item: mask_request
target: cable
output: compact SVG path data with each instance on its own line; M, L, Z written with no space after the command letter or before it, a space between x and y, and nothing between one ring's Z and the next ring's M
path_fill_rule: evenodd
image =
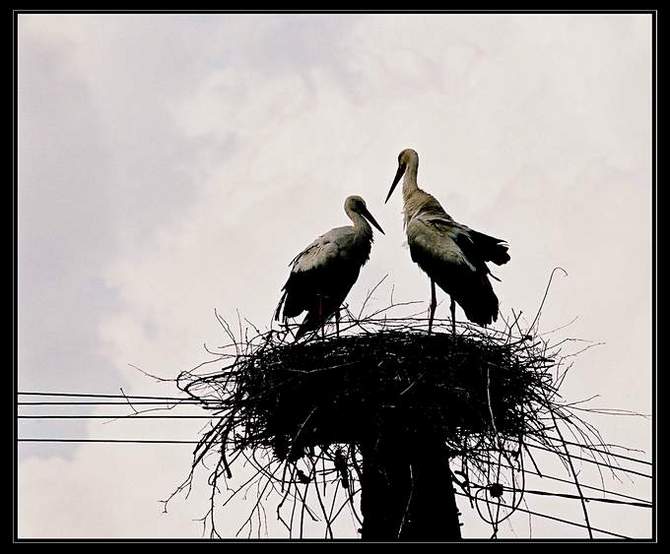
M125 414L117 414L115 415L18 415L17 419L118 419L122 418L129 419L214 419L218 417L214 415L147 415Z
M564 441L555 437L544 436L543 438L579 447L583 449L587 449L593 451L604 454L608 456L619 458L651 466L653 463L649 461L620 454L613 453L606 450L602 450L590 445L577 443L578 442ZM533 438L536 442L539 439Z
M618 471L629 473L641 476L650 479L654 478L650 475L626 468L622 468L618 466L601 462L597 460L592 459L580 456L570 453L569 455L571 458L580 460L597 465L601 467L606 467L611 468ZM523 443L525 446L549 452L554 454L558 454L556 452L548 448L532 444Z
M172 402L178 404L199 405L206 402L221 403L220 401L210 400L205 400L201 401L195 400L181 400L177 401L165 401L161 402L155 401L145 401L131 402L127 401L123 402L105 401L96 402L96 401L89 402L81 401L41 401L37 402L27 401L21 401L17 402L18 406L31 405L35 406L56 405L81 406L124 405L122 406L136 405L154 405L163 406Z
M568 520L524 509L524 508L517 507L512 510L515 511L519 511L540 517L557 521L579 527L606 534L620 538L628 539L632 538L630 537L616 533L591 526L589 526ZM474 498L466 494L455 491L454 492L458 495L478 501L485 502L491 504L499 505L500 503L480 498Z
M169 440L128 439L64 439L28 438L19 438L16 442L28 442L51 443L116 443L139 444L199 444L199 441Z
M613 499L590 497L583 497L583 500L588 501L600 502L607 503L647 508L652 508L652 504L645 502L627 502ZM582 500L581 496L564 493L542 491L534 490L524 489L521 491L516 491L525 494L533 494L538 495L558 497ZM501 484L502 489L511 492L515 492L515 489Z
M178 397L156 396L136 395L114 394L90 393L75 393L53 392L38 392L30 391L28 392L18 392L17 395L32 396L42 396L65 397L79 397L102 398L123 398L134 399L173 400L198 400L191 397Z
M589 485L586 485L580 482L580 487L608 494L630 499L631 500L642 502L649 502L647 500L617 492L610 491ZM574 481L565 479L550 475L537 472L530 469L524 468L523 472L527 474L531 474L547 479L568 484L574 487ZM521 471L520 469L509 465L500 463L499 466L516 471ZM481 461L488 462L488 460L481 458L476 458Z

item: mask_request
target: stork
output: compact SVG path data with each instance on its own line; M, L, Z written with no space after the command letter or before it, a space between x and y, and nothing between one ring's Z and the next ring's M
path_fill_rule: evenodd
M282 289L283 293L275 312L275 320L298 317L304 310L308 312L300 325L296 335L296 341L309 332L323 326L330 317L335 313L339 331L339 309L358 277L361 268L369 258L374 235L370 223L383 234L385 233L368 210L365 201L359 196L348 196L344 204L344 210L354 225L334 228L319 237L295 257L289 264L292 272Z
M417 182L417 175L419 159L417 152L412 149L405 149L398 155L398 169L389 191L385 203L389 200L400 179L404 176L402 188L404 207L404 221L411 257L430 278L431 290L429 333L431 332L436 305L436 284L449 295L453 334L455 335L455 302L461 306L468 320L481 325L487 325L497 320L499 302L489 280L490 271L486 261L501 265L509 262L508 246L504 241L471 229L455 221L433 196L420 189Z

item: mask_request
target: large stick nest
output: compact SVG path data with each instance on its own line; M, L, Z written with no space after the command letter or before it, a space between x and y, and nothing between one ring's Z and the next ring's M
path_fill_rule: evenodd
M564 436L570 436L598 463L612 467L616 464L595 428L579 417L572 405L561 400L558 390L577 352L561 353L562 346L576 339L567 339L551 344L537 330L538 316L523 331L518 313L496 330L460 323L455 337L451 333L451 320L435 320L432 334L427 334L427 322L422 316L393 317L394 311L408 304L394 304L366 316L345 313L338 333L332 325L296 343L288 326L262 332L249 323L245 327L240 320L236 333L217 313L218 320L231 341L212 352L214 358L178 375L177 386L212 413L212 422L195 447L192 472L176 492L190 488L194 469L213 456L217 463L210 475L210 508L204 519L217 537L214 511L219 479L229 481L238 462L256 469L255 479L233 490L227 501L252 485L257 486L258 499L240 530L261 531L251 516L265 514L263 502L273 490L280 500L275 512L292 537L299 519L301 537L306 513L313 521L320 518L310 503L318 501L327 536L332 536L332 523L347 506L358 519L353 499L360 490L361 443L371 444L382 430L395 432L401 442L417 434L438 438L461 463L453 475L464 495L488 504L498 502L496 516L477 510L494 529L520 505L523 497L526 457L534 461L529 444L560 457L580 489ZM328 489L333 496L328 510L324 498ZM503 511L500 502L504 490L507 497ZM283 510L291 502L290 519Z
M497 431L519 436L535 424L529 414L533 403L552 393L552 379L545 371L554 363L527 340L512 341L497 335L436 333L430 335L410 329L341 336L315 337L311 342L292 344L267 344L244 359L238 368L231 400L237 404L242 431L236 447L271 446L278 457L294 460L303 455L306 447L339 443L356 443L373 440L384 428L404 437L417 433L439 437L446 441L457 441L459 436Z

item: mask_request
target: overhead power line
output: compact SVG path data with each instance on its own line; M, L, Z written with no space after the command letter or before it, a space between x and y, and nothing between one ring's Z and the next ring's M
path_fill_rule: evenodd
M627 468L622 467L597 460L570 453L571 458L597 465L597 466L610 468L614 470L632 474L651 479L653 475L650 475ZM537 445L531 444L524 444L529 447L556 454L551 449Z
M518 511L544 518L556 521L570 525L591 530L612 536L625 539L630 539L630 537L621 534L606 530L565 519L529 510L519 507L514 508L510 506L506 506L497 502L491 501L481 498L474 498L466 494L456 491L455 494L478 501L484 502L498 506L505 507L514 511Z
M37 396L60 397L98 398L118 398L154 400L172 400L176 401L183 400L197 400L191 397L185 396L180 397L168 396L139 395L123 394L91 393L48 392L35 391L17 392L18 396Z
M556 437L550 437L546 436L542 438L577 447L604 454L604 455L627 460L647 465L654 465L651 461L611 452L607 450L604 450L588 444L582 444L572 441L562 440Z
M596 491L632 500L647 503L647 500L617 492L612 491L602 488L584 484L580 482L580 487L587 489ZM525 467L523 469L523 473L540 477L541 479L545 479L563 483L573 486L575 485L574 480L565 479L544 473L540 473ZM510 469L517 471L521 471L521 469L500 462L498 465L503 468ZM477 457L481 461L486 461L481 458Z
M638 501L632 502L618 500L605 498L591 497L582 497L578 495L556 492L543 491L527 489L523 489L523 494L528 494L557 497L589 501L623 505L646 508L650 508L654 507L651 503ZM520 491L516 490L509 486L501 485L502 489L506 491L519 493Z
M112 444L116 443L133 444L199 444L199 441L177 440L161 440L139 439L108 439L62 438L55 439L47 438L19 438L16 442L45 443L107 443Z
M218 416L210 415L177 415L173 414L169 415L147 415L127 414L105 415L91 415L87 414L79 415L55 415L51 414L49 415L20 415L16 417L19 419L214 419Z
M183 405L202 405L202 401L190 400L168 401L141 401L134 402L124 401L93 401L89 402L85 401L23 401L16 402L18 406L25 406L29 405L36 406L54 405L75 406L92 406L115 405L121 405L125 406L134 405L143 405L164 406L167 404L173 403ZM218 403L218 401L211 400L212 403Z

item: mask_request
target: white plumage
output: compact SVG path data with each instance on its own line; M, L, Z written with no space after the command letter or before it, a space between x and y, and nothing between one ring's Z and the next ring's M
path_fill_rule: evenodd
M309 245L290 262L291 274L282 289L283 293L275 313L275 320L298 317L302 312L308 311L296 334L296 341L308 332L320 328L334 313L337 317L340 307L358 277L361 268L369 258L373 236L369 221L382 233L384 232L367 209L365 202L360 196L350 196L345 201L344 210L354 225L334 228L319 237Z

